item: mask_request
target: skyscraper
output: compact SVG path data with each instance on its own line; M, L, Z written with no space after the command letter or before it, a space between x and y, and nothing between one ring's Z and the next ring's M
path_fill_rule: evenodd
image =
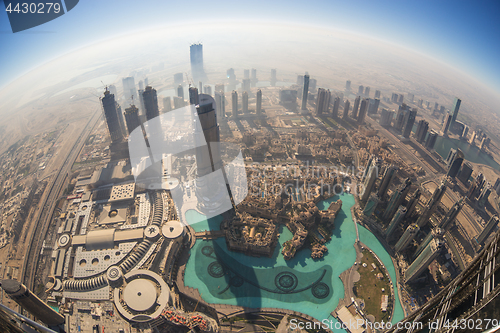
M246 79L250 79L250 70L248 69L244 69L244 74L243 78Z
M430 264L444 249L444 242L437 239L433 239L429 244L422 252L412 263L405 272L404 277L407 283L411 282L417 278L428 268Z
M1 280L1 288L22 308L47 325L52 328L58 327L63 328L65 317L58 313L45 303L29 290L26 286L15 280L10 279L6 280Z
M488 200L490 193L491 195L492 190L489 183L488 182L488 186L485 187L479 196L477 202L479 208L484 209Z
M377 114L380 102L380 100L378 99L369 99L369 101L368 114L373 115L373 114Z
M198 89L195 87L189 87L189 104L193 104L195 105L199 104L199 96Z
M151 87L152 86L147 86L144 92L143 93L143 101L144 101L146 120L150 120L158 116L159 116L159 110L156 90Z
M343 118L344 120L348 119L349 115L350 104L349 100L346 100L344 106L344 110L342 119Z
M338 97L337 96L334 100L332 112L332 115L334 118L338 118L338 114L340 103L340 98Z
M443 218L440 223L439 226L441 229L446 230L451 226L451 224L456 218L460 212L463 206L465 197L462 197L461 199L454 204Z
M177 88L177 96L183 99L184 101L184 87L183 89L182 85L179 85Z
M134 79L134 77L127 77L122 79L123 89L123 93L127 101L137 100L138 99Z
M358 117L358 111L360 103L361 98L359 97L361 96L357 96L354 102L352 112L352 118L357 119Z
M363 95L364 91L364 86L360 85L358 88L358 95L361 95L359 96Z
M363 210L363 214L368 217L370 217L374 212L377 206L380 201L377 196L378 195L372 194L371 194Z
M424 120L420 120L417 126L415 137L418 142L422 143L424 142L428 132L429 124L428 122Z
M209 85L205 85L204 88L203 92L208 95L212 95L212 87Z
M464 184L467 184L471 176L473 171L473 167L472 166L469 162L464 162L466 163L463 163L459 174L457 178Z
M304 75L304 82L302 98L302 103L301 110L303 111L307 111L307 104L309 85L309 75L305 74L307 75Z
M256 113L259 117L262 113L262 91L259 89L256 94Z
M452 111L451 125L453 125L457 119L458 113L459 113L459 109L461 104L461 100L456 97L455 97L452 109L451 111Z
M418 225L413 223L412 222L407 228L396 244L395 247L395 251L399 253L405 250L412 242L416 235L419 231L420 229Z
M216 84L215 87L215 92L217 92L224 93L225 91L225 89L224 84Z
M429 150L435 149L434 148L435 144L437 140L438 134L438 133L433 130L429 133L425 142L425 147Z
M381 95L381 94L380 90L376 90L374 96L375 99L380 99Z
M404 138L409 138L416 118L417 113L417 109L413 109L406 113L404 121L403 129L403 133L402 133Z
M242 84L242 91L249 92L250 92L251 86L251 80L249 79L243 79Z
M386 168L382 179L378 190L378 197L383 201L389 187L397 173L398 169L398 167L392 165Z
M181 73L175 73L174 76L174 86L177 86L182 84L184 80L183 75L185 74Z
M365 89L364 93L365 97L369 97L370 89L370 87L365 87Z
M276 69L271 69L271 75L270 84L271 86L275 86L277 81L277 78L276 73L277 75Z
M328 113L329 106L330 102L331 94L329 90L326 90L322 88L318 88L318 91L316 103L316 114L319 115Z
M170 97L164 97L163 100L163 111L164 113L172 110L172 106Z
M442 229L438 227L436 227L431 230L423 240L419 246L417 248L414 254L413 255L413 259L417 258L433 239L437 239L442 240L445 233L445 230Z
M351 90L351 82L352 81L348 80L346 82L345 90L348 92L352 91Z
M124 113L129 136L131 134L134 129L141 126L141 123L139 117L139 111L137 107L134 106L136 105L132 105L128 108L126 108Z
M245 90L242 94L242 111L245 115L249 113L248 104L248 92L246 91Z
M395 213L398 208L403 202L405 200L406 196L410 189L411 183L410 177L405 180L405 183L401 184L399 188L393 193L390 200L384 213L383 218L388 221L392 219Z
M407 211L406 207L402 206L399 206L399 207L394 215L394 216L388 226L386 232L386 239L388 242L391 238L394 232L400 224L405 216L405 215Z
M203 61L203 45L201 44L191 44L190 49L191 71L193 78L193 80L196 82L201 80L205 80L205 76Z
M226 117L225 112L225 97L224 93L219 92L215 92L215 97L216 113L218 122L220 122L220 120Z
M111 94L107 88L104 93L104 97L101 98L101 101L107 125L112 143L122 142L124 138L124 133L122 130L120 122L121 112L120 108L116 102L113 94Z
M381 161L377 159L373 159L371 164L369 168L368 174L365 180L364 184L364 188L363 192L360 197L361 201L366 202L373 189L378 176L378 165L380 165Z
M416 222L419 226L420 227L424 226L428 221L430 217L438 205L446 190L446 184L443 180L438 188L436 188L424 207L422 212L420 216L417 220Z
M227 70L228 86L228 90L235 90L236 88L236 82L237 84L235 72L233 68L231 68Z
M441 131L442 133L442 135L447 135L447 133L451 124L452 116L449 114L448 113L445 117Z
M492 215L489 221L483 230L479 235L476 240L479 245L484 245L484 244L487 239L493 232L495 227L498 225L499 219L496 215Z
M357 119L357 123L359 124L363 124L366 114L367 114L368 106L369 99L363 99L361 102L358 118Z
M236 91L233 91L232 94L232 116L233 118L237 118L238 116L238 95Z
M453 178L457 176L461 166L464 160L464 155L462 151L458 148L456 149L458 150L450 149L450 152L447 161L448 165L448 169L447 176Z
M251 86L254 87L255 87L258 81L257 77L257 73L256 69L253 69L252 67L251 72Z
M407 206L407 212L405 216L407 218L408 218L412 217L415 213L417 204L418 204L421 193L420 189L417 188L416 190L410 199Z
M391 126L392 120L394 116L394 111L390 111L386 109L382 109L380 118L379 123L382 126L387 127Z

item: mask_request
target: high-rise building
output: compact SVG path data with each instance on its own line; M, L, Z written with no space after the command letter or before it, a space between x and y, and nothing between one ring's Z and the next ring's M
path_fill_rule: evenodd
M185 74L181 73L175 73L174 76L174 86L182 85L184 81L183 75Z
M407 114L410 110L410 108L404 103L402 103L399 107L396 116L395 124L394 128L399 131L403 132L405 121L406 118L407 120Z
M140 90L144 90L144 83L141 79L138 83L139 89Z
M309 91L315 91L317 86L317 80L312 78L310 78L309 81Z
M375 93L374 98L376 99L380 99L381 95L381 94L380 90L376 90Z
M236 91L233 91L232 94L232 116L233 118L237 118L238 116L238 95Z
M463 184L467 184L471 176L473 171L473 167L472 166L469 162L466 162L462 164L462 166L460 172L457 177Z
M444 119L443 125L441 130L442 134L443 135L447 135L447 133L451 124L452 116L449 114L447 114Z
M352 118L357 119L358 117L358 112L361 99L360 96L357 96L354 102L352 112Z
M345 88L346 92L350 92L351 90L351 82L352 81L348 80L347 79Z
M453 125L457 119L458 113L459 113L459 109L461 104L461 100L456 97L455 97L452 109L451 108L452 113L451 124Z
M249 79L243 79L242 84L242 91L250 92L251 86L251 80Z
M408 95L408 99L410 103L413 103L414 101L414 94L410 93L406 94Z
M53 309L34 294L24 285L17 281L12 279L11 279L1 281L1 287L9 297L15 301L19 306L27 311L37 319L41 321L50 327L59 331L64 329L65 318ZM36 332L30 329L29 332ZM5 328L4 325L1 326Z
M127 77L122 79L123 89L123 93L127 102L131 102L131 100L133 104L133 100L138 100L138 98L134 80L134 77Z
M248 69L244 69L244 77L242 78L246 79L250 79L250 70Z
M405 206L399 206L399 207L387 228L385 236L386 236L386 240L389 241L391 238L394 232L398 227L401 223L406 214L407 210Z
M177 96L183 99L184 101L184 89L182 85L179 85L177 88Z
M461 166L464 160L464 155L462 151L458 148L456 149L458 150L450 149L450 151L447 159L448 169L447 176L453 178L457 176Z
M479 245L484 245L484 244L490 235L494 232L494 228L498 225L499 219L496 215L492 215L489 221L483 230L479 235L476 240Z
M402 94L400 94L398 99L398 103L401 104L405 103L404 102L404 95Z
M225 91L225 89L224 84L216 84L215 87L215 92L217 92L224 93Z
M424 142L428 132L429 124L426 120L420 120L417 126L415 137L418 142L422 143Z
M178 109L184 107L186 104L183 97L174 96L173 99L174 109Z
M257 77L257 73L256 69L253 69L252 67L251 72L251 86L254 87L255 87L258 81Z
M117 90L115 85L110 85L109 84L108 89L110 92L112 94L117 97L118 95Z
M225 97L224 93L219 92L215 92L215 97L216 113L218 122L220 122L220 120L226 117L225 110Z
M369 173L372 163L375 158L375 156L374 155L370 155L370 157L368 158L366 166L363 172L363 175L361 181L362 182L364 183Z
M193 104L195 105L199 104L199 96L198 89L195 87L189 87L189 91L188 89L189 95L189 104Z
M125 109L124 116L125 114L126 123L129 135L131 134L134 129L141 126L141 124L139 116L139 111L137 107L134 106L136 105L131 105L130 107Z
M363 213L365 216L370 217L374 212L377 206L380 201L376 194L374 194L372 193L369 198L364 208Z
M368 108L368 104L369 100L368 99L364 99L361 101L359 113L357 120L358 125L359 124L363 124L364 122L365 117L367 113Z
M365 87L364 93L365 97L369 97L370 89L370 87Z
M368 174L365 180L364 185L364 189L362 193L360 198L362 202L366 202L372 191L375 185L375 183L378 177L378 173L379 169L378 165L380 165L381 161L377 159L373 159L371 164L369 168Z
M259 117L262 113L262 91L259 89L256 94L256 113Z
M377 114L380 102L380 100L378 99L369 99L369 103L368 114L373 115L373 114Z
M422 212L420 216L415 223L420 227L424 226L428 221L431 216L438 205L446 190L446 184L443 180L438 188L436 188L424 207Z
M390 166L386 168L377 193L379 198L383 201L389 187L392 182L398 171L398 167L394 165L390 165Z
M151 87L152 86L147 86L144 92L143 93L143 101L144 101L146 120L150 120L158 116L159 116L159 110L156 90Z
M172 106L170 97L164 97L163 100L163 113L168 112L172 110Z
M270 84L271 86L275 86L277 81L277 77L276 73L277 75L276 69L271 69L271 75Z
M420 229L418 225L413 223L407 227L407 228L396 244L395 247L395 251L399 253L405 250L413 241L416 235L419 231Z
M498 331L497 327L492 326L487 329L483 326L479 328L456 325L450 323L474 323L479 322L484 323L489 321L493 318L500 318L500 288L498 288L498 249L500 245L500 234L498 230L493 236L491 241L487 243L479 254L475 256L468 266L450 282L437 294L410 314L397 325L386 331L388 333L407 332L407 330L398 330L398 327L415 327L414 322L427 323L434 323L430 331L428 324L421 325L418 329L411 329L412 333L436 332L457 333L465 333L491 331Z
M104 112L104 114L112 143L122 142L124 138L124 132L121 125L120 118L122 118L120 106L116 103L114 95L112 94L107 89L104 93L104 97L101 98L101 101Z
M436 259L438 255L442 253L444 249L444 242L437 239L433 239L429 244L422 252L412 263L405 272L404 276L406 283L411 282L420 276L429 266L432 261Z
M213 145L211 144L220 142L220 136L215 107L215 101L211 96L204 94L199 94L199 102L196 107L200 123L207 145L196 148L197 175L201 177L205 176L221 168L222 164L219 145Z
M328 113L329 109L331 94L329 90L326 90L322 88L318 88L318 91L316 103L316 114L319 115Z
M462 197L461 199L454 204L440 222L439 227L444 230L448 230L451 225L451 224L456 218L460 212L464 204L464 198L466 197Z
M425 147L429 150L435 149L434 148L435 144L439 135L438 134L438 133L433 130L431 130L427 137L426 141L425 142Z
M204 88L203 92L208 95L212 95L212 87L209 85L205 85Z
M350 104L349 100L346 100L344 104L344 108L343 117L341 117L345 120L348 119L349 113Z
M361 96L363 95L364 91L364 86L360 85L358 88L358 95Z
M309 87L309 75L305 74L307 75L304 75L304 84L303 88L302 101L301 110L303 111L307 111L307 102Z
M406 113L403 126L403 130L402 133L404 138L409 138L413 128L417 113L417 109L413 109Z
M410 218L411 217L415 214L416 210L416 207L419 201L421 194L420 188L419 190L417 187L417 189L412 196L409 201L407 207L407 212L405 216L406 218Z
M417 248L414 254L413 255L413 259L417 258L433 239L436 239L443 240L444 235L446 231L438 227L436 227L431 230L426 236Z
M402 204L405 199L407 194L410 190L411 182L410 178L407 178L403 184L401 184L399 188L395 190L391 197L383 216L384 220L389 221L392 219L398 207Z
M236 88L236 84L237 82L235 72L233 68L231 68L227 70L228 86L228 91L235 90Z
M391 126L392 120L394 116L394 111L390 111L386 109L382 109L381 114L380 121L379 119L379 124L386 127Z
M205 74L203 62L203 48L202 44L192 44L190 47L190 51L191 71L192 75L195 82L202 80L204 80L206 75Z
M399 98L398 94L394 93L392 93L391 98L391 102L394 103L398 103L398 96Z
M337 96L334 100L332 112L332 115L334 118L338 118L338 114L340 103L340 98L338 97Z
M493 187L493 188L496 192L496 193L500 195L500 178L497 178L497 179Z
M249 92L245 91L242 94L242 110L243 114L247 115L249 113L248 104L249 104L248 93Z
M482 191L478 198L477 203L478 207L482 209L484 209L488 200L489 196L491 193L491 188L488 182L488 186L485 187Z

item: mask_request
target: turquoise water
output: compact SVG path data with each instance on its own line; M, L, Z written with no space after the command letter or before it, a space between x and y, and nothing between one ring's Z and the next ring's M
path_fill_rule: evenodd
M238 252L228 251L224 238L213 241L204 241L198 240L191 250L191 256L187 263L185 273L185 285L198 289L204 300L210 303L227 304L251 307L274 307L300 311L320 320L326 319L336 321L330 314L336 307L340 298L344 297L344 287L338 275L353 265L355 258L354 244L356 237L355 227L352 221L350 209L354 204L354 197L348 193L318 203L319 209L327 209L330 203L340 198L343 202L342 209L335 221L335 228L331 240L326 244L328 251L321 260L310 259L310 250L306 249L299 251L293 259L286 262L281 254L283 243L292 238L292 234L286 227L280 226L278 243L272 257L250 257ZM391 277L395 282L395 271L389 256L375 237L365 229L361 228L362 241L374 251L388 268ZM188 221L201 221L191 225L195 231L218 230L222 217L216 217L203 221L203 216L194 210L190 210L185 214ZM394 318L397 322L404 317L398 300ZM286 284L280 285L281 279Z

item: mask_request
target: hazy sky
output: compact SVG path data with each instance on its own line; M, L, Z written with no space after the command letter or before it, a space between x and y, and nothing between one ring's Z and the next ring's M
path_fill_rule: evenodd
M268 22L316 26L343 30L401 45L446 63L487 84L498 93L500 92L500 1L361 1L304 0L244 1L149 1L112 0L108 1L82 0L74 9L59 18L33 29L13 34L6 13L2 9L0 16L0 88L27 71L70 51L116 36L149 29L158 26L206 22Z

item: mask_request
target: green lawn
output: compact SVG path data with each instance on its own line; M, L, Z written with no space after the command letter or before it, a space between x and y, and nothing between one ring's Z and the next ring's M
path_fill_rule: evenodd
M358 271L360 275L360 280L355 283L355 294L365 302L365 313L375 316L375 322L387 321L389 320L389 316L392 312L392 302L390 284L390 280L385 270L382 270L380 264L370 251L363 249L363 255ZM389 295L389 304L386 312L381 312L381 301L382 295ZM384 276L382 280L376 277L377 273L382 273ZM372 263L376 265L377 269L373 269ZM362 263L367 263L366 267L362 267ZM382 288L384 288L385 292L382 292Z

